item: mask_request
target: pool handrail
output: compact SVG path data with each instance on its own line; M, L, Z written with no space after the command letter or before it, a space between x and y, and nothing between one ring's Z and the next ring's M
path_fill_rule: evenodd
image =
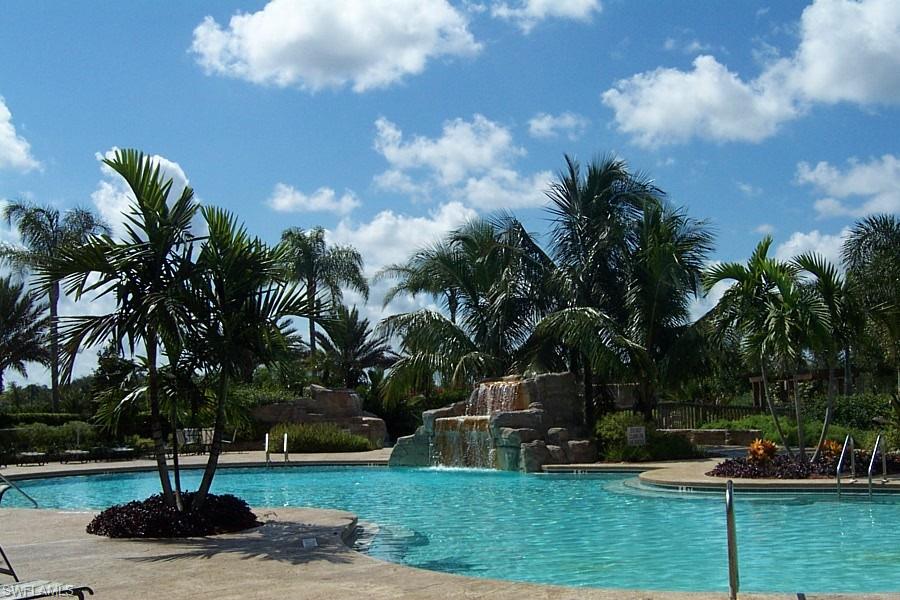
M728 560L729 582L729 596L730 600L737 600L737 596L739 591L739 575L737 545L733 500L733 480L728 480L726 484L725 502L726 506L726 521Z
M875 466L875 460L878 453L879 447L881 447L882 469L882 483L887 483L887 474L885 441L883 434L879 433L874 444L867 473L868 479L868 492L870 499L873 494L873 473Z
M855 453L855 442L852 435L848 434L845 439L836 468L836 485L838 498L841 494L841 474L845 458L849 450L851 465L851 482L855 482L856 478Z
M38 502L13 482L8 479L0 473L0 478L4 483L17 491L30 501L34 506L34 508L39 508Z

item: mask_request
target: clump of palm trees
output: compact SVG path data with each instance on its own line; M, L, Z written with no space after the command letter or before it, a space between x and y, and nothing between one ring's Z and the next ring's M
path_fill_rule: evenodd
M686 375L683 351L695 334L689 315L690 298L699 293L702 268L712 244L712 235L706 223L694 220L668 202L663 193L647 179L629 172L625 163L614 157L599 158L583 170L576 161L566 156L566 167L547 192L552 228L547 249L511 215L467 223L438 243L414 254L405 264L393 265L379 275L397 280L387 299L398 293L427 294L442 302L450 318L429 309L388 317L381 327L401 340L402 355L386 379L389 392L398 393L435 384L462 386L481 378L517 372L569 369L579 374L584 389L584 423L591 428L598 406L594 395L595 385L623 380L638 382L638 407L648 415L666 384Z

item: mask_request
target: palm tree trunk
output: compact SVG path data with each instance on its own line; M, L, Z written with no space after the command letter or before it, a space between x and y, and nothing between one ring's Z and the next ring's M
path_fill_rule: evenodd
M851 357L850 345L848 343L844 348L844 396L849 395L852 388Z
M315 315L317 307L316 302L316 283L314 279L309 279L307 282L308 305L311 309L311 313L308 318L309 327L310 349L313 354L316 352L315 321Z
M799 367L796 367L794 373L794 401L798 441L798 457L801 462L806 462L805 446L801 404L799 389L799 383L798 379L799 371Z
M59 345L58 322L58 304L60 293L60 287L59 282L55 281L50 286L49 294L50 326L50 343L51 397L51 408L54 413L59 412L60 406L59 373Z
M833 365L829 364L829 378L827 400L826 410L823 425L816 448L811 458L812 462L816 461L820 454L825 441L832 417L835 388L835 369Z
M782 445L786 450L791 458L793 458L793 453L788 443L779 421L778 416L768 390L768 383L766 369L762 352L760 356L761 375L763 382L763 386L764 396L775 426L777 432L778 432Z
M213 481L221 451L222 434L224 427L226 398L228 391L228 378L223 372L220 376L219 387L217 395L217 410L212 441L207 462L199 488L192 501L191 510L196 512L201 508L207 497Z
M4 371L0 370L0 394L2 394L4 390L4 385L3 372Z
M177 410L173 401L171 416L172 431L173 475L175 488L174 495L176 507L180 512L184 512L180 474L179 454L179 450L177 434L178 429Z
M583 355L584 399L584 422L586 435L592 435L595 421L594 390L593 389L593 373L589 358Z
M148 398L151 416L151 435L153 439L158 473L165 503L169 506L175 506L173 491L169 477L162 431L162 424L159 400L158 375L156 362L157 354L157 340L153 334L147 336L146 345L148 368Z

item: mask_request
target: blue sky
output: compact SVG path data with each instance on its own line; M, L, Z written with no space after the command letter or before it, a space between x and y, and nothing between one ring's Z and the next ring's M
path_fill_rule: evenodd
M0 37L0 199L27 199L64 208L78 205L94 207L115 224L128 195L96 158L116 147L136 147L156 156L178 183L188 179L201 201L235 210L253 232L274 243L284 227L323 225L334 242L355 244L363 253L370 273L472 216L511 209L535 232L546 230L542 193L569 153L583 161L611 151L651 178L694 217L709 219L717 233L716 260L744 260L763 233L772 233L782 256L813 249L835 258L844 229L862 215L900 210L900 2L889 0L626 2L622 0L393 1L341 0L62 3L45 0L13 0L4 4ZM371 318L428 304L426 299L399 299L383 311L378 287L365 311ZM105 309L66 302L66 314ZM15 241L15 233L0 225L0 240ZM91 368L93 352L80 362L81 373ZM36 367L32 379L46 378Z

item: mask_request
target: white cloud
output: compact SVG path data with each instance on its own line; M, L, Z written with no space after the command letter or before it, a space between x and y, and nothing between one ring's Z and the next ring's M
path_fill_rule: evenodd
M91 195L92 200L98 212L111 227L115 235L120 236L124 234L124 216L135 197L124 180L108 166L101 163L102 180L98 182L98 187ZM169 193L169 200L177 199L189 183L188 179L180 165L159 155L152 155L151 160L160 167L160 175L164 181L171 179L173 183ZM117 148L112 148L104 154L96 153L97 161L114 158Z
M194 29L192 49L197 61L207 72L280 87L294 86L311 90L350 86L357 92L389 86L409 75L421 74L429 61L441 57L472 56L482 49L469 31L466 17L445 0L394 0L390 2L372 2L368 0L272 0L257 12L235 14L225 29L210 16Z
M528 33L540 22L549 18L565 19L588 22L594 14L601 11L601 3L597 0L519 0L511 5L506 2L494 2L491 11L492 16L512 21L516 23L524 33Z
M695 321L703 316L716 305L733 282L727 281L718 281L710 290L707 294L692 299L689 309L691 321ZM722 261L711 261L707 266L707 268L715 266Z
M775 257L782 260L788 260L800 254L814 252L823 256L836 265L840 265L840 254L843 241L849 233L849 228L844 228L841 232L835 235L824 234L817 230L813 230L809 232L794 232L787 241L777 246L775 253Z
M554 138L564 133L571 140L576 140L582 136L589 123L588 119L583 116L570 112L564 112L558 115L552 115L545 113L539 113L529 120L529 132L532 137L541 138Z
M277 183L267 203L273 210L280 212L328 212L340 215L347 215L360 205L360 201L352 191L347 191L339 197L333 189L326 187L320 187L313 193L308 195L284 183Z
M804 96L812 100L831 103L845 101L866 104L875 103L900 104L900 3L895 0L818 0L804 10L801 19L801 41L793 60L792 82Z
M817 0L803 11L800 24L800 44L788 59L770 53L758 77L746 81L709 55L697 56L690 71L660 67L619 81L602 95L603 102L614 111L614 119L619 130L632 136L638 145L649 146L686 142L695 138L717 141L759 142L775 134L781 124L798 117L817 102L831 103L844 101L862 104L900 104L900 3L895 0ZM674 39L669 46L677 48Z
M820 162L813 167L805 162L798 163L796 178L798 183L812 185L816 191L826 196L817 200L814 206L819 216L846 216L859 217L874 213L893 213L900 212L900 158L890 154L886 154L879 158L874 158L865 163L853 160L848 161L847 168L843 170L824 161Z
M494 167L507 165L516 157L525 154L524 149L513 144L512 135L508 129L476 113L471 123L458 118L444 123L441 137L434 139L418 136L409 141L404 141L402 132L395 124L381 117L376 122L375 149L385 157L393 168L401 171L409 169L426 168L437 174L441 183L446 185L458 183L471 173L483 173Z
M12 114L5 102L4 98L0 95L0 169L10 169L25 172L41 167L40 163L32 156L30 145L27 140L18 134L12 120Z
M435 138L417 136L405 141L402 131L393 123L382 117L376 121L375 149L388 161L390 168L374 178L375 184L383 189L406 194L416 200L436 198L460 202L483 211L539 206L546 201L544 193L552 174L544 171L525 176L514 168L514 161L525 154L525 150L514 143L513 136L508 129L476 113L471 121L456 119L444 123L441 135Z
M774 233L776 229L772 224L766 223L762 223L752 230L754 233L762 235L770 235Z
M386 210L378 213L371 221L356 223L348 219L342 219L334 229L327 232L328 243L351 245L360 251L365 258L365 271L368 278L387 265L405 262L414 251L437 241L450 231L467 221L477 217L477 212L459 202L452 201L441 205L429 214L422 216L413 216ZM428 298L412 298L408 296L401 296L393 300L389 306L382 309L384 293L396 282L384 280L372 286L369 303L363 308L363 299L350 291L345 294L345 303L359 305L361 311L375 322L390 314L409 311L427 306L434 307Z
M750 197L756 197L762 194L762 189L751 184L744 182L739 182L735 182L738 188L745 196Z
M693 61L693 71L685 72L677 69L661 68L618 81L613 88L602 94L603 102L615 111L615 119L620 130L633 136L638 145L651 147L670 143L685 142L695 137L720 141L743 141L758 142L773 134L782 122L795 116L796 111L789 98L766 78L747 83L711 56L702 54Z

